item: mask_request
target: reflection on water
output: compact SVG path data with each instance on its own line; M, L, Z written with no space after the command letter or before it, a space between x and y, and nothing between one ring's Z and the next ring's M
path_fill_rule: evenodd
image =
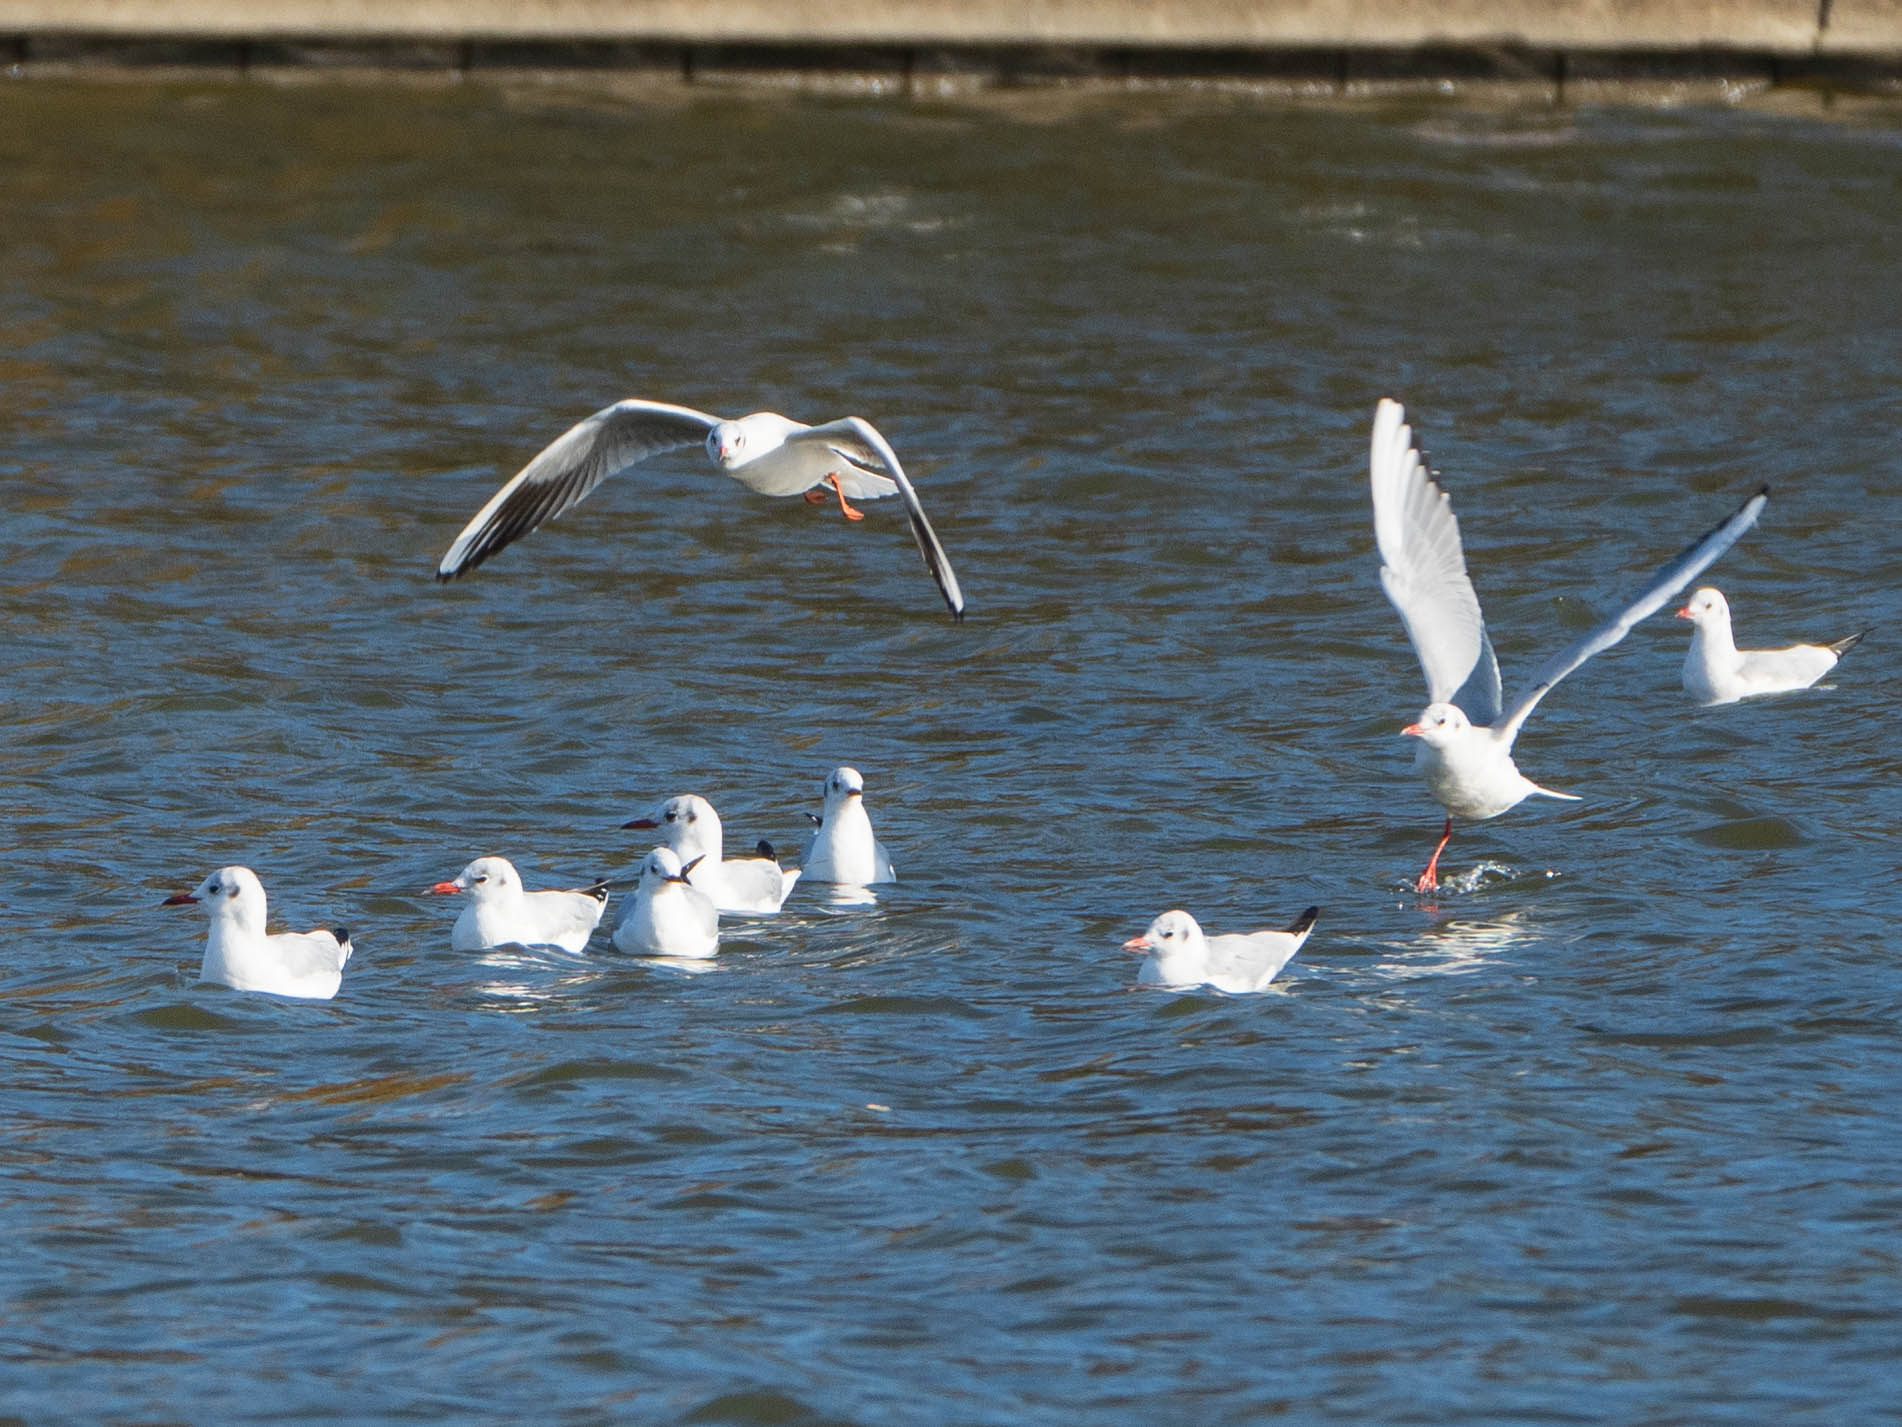
M486 978L474 982L471 989L478 995L515 1002L504 1010L529 1011L542 1004L562 1000L604 975L600 959L585 953L571 953L554 946L503 946L470 955L467 965L488 974Z
M1875 1250L1895 1221L1896 1136L1894 668L1874 636L1822 691L1715 712L1682 701L1683 630L1653 620L1556 689L1519 740L1521 763L1586 800L1460 830L1443 896L1405 894L1440 822L1393 731L1420 706L1415 659L1377 584L1363 463L1375 399L1399 395L1433 435L1507 670L1527 670L1737 493L1767 480L1770 510L1716 571L1721 587L1822 630L1902 625L1902 490L1895 473L1897 113L1845 104L1836 123L1758 113L1448 108L1427 97L1290 108L1227 97L1039 95L919 104L327 86L13 84L0 134L1 653L0 1044L11 1411L30 1421L1193 1421L1874 1420L1892 1412L1894 1279ZM871 891L797 885L779 917L728 919L714 961L649 965L610 951L453 954L443 908L411 893L488 846L574 881L635 860L620 822L662 787L716 787L726 823L792 848L828 769L861 768L904 881ZM941 617L896 512L873 505L862 528L663 456L451 587L430 575L468 513L573 418L630 395L718 410L865 415L893 440L971 596L963 626ZM162 895L232 860L260 870L280 925L349 924L359 943L336 1001L303 1006L188 984L203 943L156 919ZM1276 924L1311 902L1327 910L1276 995L1142 997L1113 941L1176 904L1219 924Z
M1498 957L1535 941L1543 933L1528 910L1516 909L1486 920L1453 917L1434 921L1408 942L1391 947L1392 954L1367 968L1375 974L1403 979L1427 975L1467 975L1493 968ZM1501 873L1508 870L1495 864L1484 864Z

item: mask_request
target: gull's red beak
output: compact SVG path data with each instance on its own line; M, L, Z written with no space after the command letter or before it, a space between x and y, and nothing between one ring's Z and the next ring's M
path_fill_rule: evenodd
M621 824L623 829L635 829L652 830L658 828L659 824L656 820L650 817L642 817Z
M1416 722L1406 726L1399 732L1403 736L1424 736L1425 730L1423 726Z
M1675 611L1675 618L1692 619L1695 617L1690 608L1686 606Z
M198 903L199 899L195 895L188 893L179 893L165 899L160 905L165 906L172 906Z
M1146 934L1128 939L1123 945L1124 951L1136 954L1144 954L1151 951L1153 947Z
M442 881L432 885L426 889L429 894L444 895L452 895L459 894L463 889L459 887L452 881Z

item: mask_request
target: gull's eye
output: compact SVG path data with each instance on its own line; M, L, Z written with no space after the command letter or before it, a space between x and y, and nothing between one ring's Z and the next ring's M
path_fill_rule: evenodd
M479 874L473 879L476 884L480 884L485 883L488 879L487 874Z
M215 895L219 893L222 889L218 883L214 882L209 885L208 890Z
M675 810L669 809L664 815L664 820L670 823L675 822L679 816Z

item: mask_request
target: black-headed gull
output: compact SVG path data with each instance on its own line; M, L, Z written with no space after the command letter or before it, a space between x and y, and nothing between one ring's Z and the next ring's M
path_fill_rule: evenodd
M1843 654L1865 636L1866 630L1824 646L1800 645L1775 650L1739 651L1734 644L1729 606L1724 596L1713 587L1699 588L1675 614L1694 623L1692 639L1682 671L1682 686L1692 698L1705 705L1729 703L1751 696L1805 689L1815 684L1836 665Z
M807 847L802 870L807 881L857 885L893 882L897 880L891 861L875 835L863 801L863 779L856 769L841 765L825 779L823 811L816 819L817 827Z
M690 884L706 894L720 913L777 914L802 872L784 870L772 856L727 860L723 856L723 829L717 813L704 797L689 794L669 798L650 814L622 824L625 829L659 830L665 845L671 848L684 865L691 865Z
M718 914L710 898L690 885L683 865L670 847L655 847L644 859L637 887L612 935L614 943L621 951L634 955L691 959L711 958L718 950Z
M506 857L488 856L471 861L454 880L435 883L426 890L437 895L466 894L468 898L450 934L452 949L461 952L481 951L505 945L556 946L575 954L583 951L604 913L608 894L604 883L583 889L526 891L515 867Z
M902 499L917 545L940 593L955 618L963 617L964 601L956 575L894 451L871 423L855 416L811 426L766 411L728 420L676 405L629 398L594 413L554 440L493 496L459 534L440 562L436 577L445 582L473 569L505 546L576 505L603 480L653 455L702 444L717 467L755 492L770 496L806 495L809 501L824 502L828 486L848 520L863 519L849 499L871 500L897 493Z
M1232 994L1263 991L1306 942L1320 910L1310 906L1287 929L1207 936L1192 915L1182 910L1168 911L1155 919L1144 934L1123 943L1126 951L1147 955L1137 977L1141 985L1178 988L1208 985Z
M1739 510L1663 566L1618 613L1547 661L1510 709L1502 707L1499 669L1465 563L1451 502L1416 449L1400 403L1384 398L1377 407L1371 442L1370 477L1382 585L1406 627L1428 684L1429 704L1402 732L1420 739L1414 763L1447 815L1440 841L1415 887L1424 893L1438 887L1437 862L1452 834L1453 818L1483 820L1498 816L1533 794L1575 801L1577 797L1537 786L1519 772L1510 756L1513 743L1527 716L1554 685L1594 655L1619 643L1634 625L1658 609L1730 547L1757 519L1768 499L1767 485L1745 501Z
M209 920L209 934L199 979L239 989L307 999L331 999L340 989L342 970L353 952L347 929L267 935L267 903L265 891L253 870L242 866L227 866L207 875L193 892L171 895L160 905L204 904Z

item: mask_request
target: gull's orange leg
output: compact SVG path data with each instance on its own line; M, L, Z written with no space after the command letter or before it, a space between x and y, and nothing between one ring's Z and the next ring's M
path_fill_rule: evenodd
M864 517L863 513L851 505L847 500L838 476L834 473L827 476L827 480L837 495L842 512L845 518L851 521L862 521Z
M1425 893L1436 890L1438 886L1437 867L1438 860L1451 838L1453 830L1450 814L1446 818L1442 836L1427 866L1416 882L1415 892Z

